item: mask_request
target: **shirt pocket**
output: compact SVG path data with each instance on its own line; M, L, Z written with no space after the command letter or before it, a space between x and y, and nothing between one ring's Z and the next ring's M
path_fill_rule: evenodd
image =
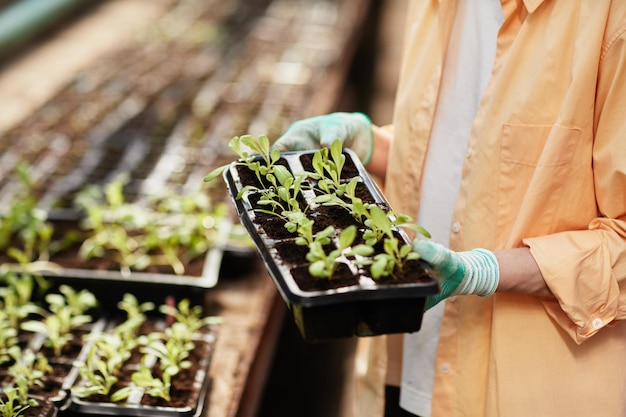
M508 236L502 244L510 245L526 237L549 233L560 203L563 189L569 175L581 132L579 128L567 128L558 126L532 125L504 125L502 130L499 181L498 182L498 228L501 237Z

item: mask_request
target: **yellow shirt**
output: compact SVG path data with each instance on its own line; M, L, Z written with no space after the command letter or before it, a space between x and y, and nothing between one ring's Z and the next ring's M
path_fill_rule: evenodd
M504 23L500 31L492 75L484 94L469 138L450 238L451 249L464 250L479 247L494 249L528 246L556 299L498 293L491 297L459 296L446 302L438 350L433 401L433 417L626 416L626 296L626 0L502 0ZM391 150L385 193L395 209L409 214L418 212L421 178L447 43L457 0L413 0L409 7L405 53L400 79L394 121L395 140Z

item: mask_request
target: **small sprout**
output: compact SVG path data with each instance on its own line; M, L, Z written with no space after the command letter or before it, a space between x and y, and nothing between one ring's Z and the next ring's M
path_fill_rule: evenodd
M346 158L342 151L342 141L338 139L332 142L330 148L323 148L315 152L312 159L312 163L314 174L309 173L312 178L318 179L317 188L325 194L333 194L339 197L344 195L346 184L342 182L341 176L343 168L345 164Z
M219 324L223 321L221 317L211 316L202 317L202 307L198 305L191 306L189 299L182 299L176 306L165 304L161 305L159 309L165 315L173 317L176 322L183 326L186 330L190 341L192 335L197 332L202 328L209 325Z
M353 225L343 230L339 236L337 248L327 254L319 240L315 240L309 248L309 252L307 255L307 260L312 263L309 267L309 273L315 277L331 279L343 257L359 255L362 256L367 256L373 252L372 248L366 245L361 245L351 246L356 236L357 228Z
M234 136L229 142L229 148L239 156L239 162L244 165L254 172L259 182L263 184L266 176L273 173L276 167L281 155L279 150L270 148L270 142L267 136L263 135L256 137L250 135ZM205 176L204 181L208 182L212 181L220 175L230 164L226 164L215 169Z
M29 350L23 351L16 351L12 354L18 354L13 358L15 363L8 368L8 373L16 382L18 389L25 390L27 395L29 389L39 386L43 386L43 379L46 374L51 374L53 370L45 356L39 352L35 353Z
M421 226L411 223L412 219L408 216L393 212L387 213L380 208L374 205L369 208L368 213L368 218L365 223L370 229L364 233L364 237L368 245L373 245L382 240L384 252L375 255L373 259L363 259L356 262L361 265L370 265L370 273L374 279L378 279L382 277L390 276L394 277L399 270L401 272L406 262L419 259L419 254L413 251L411 245L404 243L394 235L394 228L399 227L404 227L412 229L425 235L429 236L428 232Z
M24 398L16 387L11 387L4 389L3 393L6 398L5 399L0 396L0 415L3 417L17 417L23 415L26 410L31 407L36 407L39 405L37 401L31 398Z
M76 328L92 321L91 316L83 313L95 305L96 298L86 290L77 293L68 286L61 286L60 290L62 294L51 293L46 296L50 312L43 312L44 320L30 320L22 323L20 327L24 330L44 335L46 338L45 345L53 349L55 356L60 356L63 348L72 338L71 331Z

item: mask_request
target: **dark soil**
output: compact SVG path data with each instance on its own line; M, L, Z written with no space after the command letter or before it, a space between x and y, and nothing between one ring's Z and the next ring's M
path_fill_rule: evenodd
M47 417L55 415L56 409L53 403L39 398L37 398L38 403L38 407L30 407L20 414L21 417Z
M144 406L154 406L170 408L174 409L187 407L192 409L197 407L202 386L197 380L198 372L204 372L207 365L207 360L212 354L212 344L199 340L195 340L195 348L188 359L191 363L190 369L183 369L173 378L170 393L171 398L170 401L144 394L139 403ZM112 390L115 391L129 384L133 373L137 369L136 366L126 366L118 376L119 382ZM112 404L107 396L99 395L94 395L83 399L84 402L96 405L101 404ZM153 370L153 375L158 378L161 374L159 369L155 367ZM125 404L120 402L120 411L123 415Z
M175 409L184 408L194 409L200 406L199 402L201 394L207 389L208 368L214 344L213 329L204 328L194 341L194 348L187 359L191 362L191 367L182 370L172 378L171 401L151 397L145 393L139 405L146 406L156 406ZM80 351L84 347L88 330L84 329L76 332L72 341L63 351L62 356L56 356L49 348L42 346L39 350L47 357L52 368L52 372L45 375L42 379L42 384L30 388L29 393L40 402L41 406L29 409L24 415L29 416L47 415L39 413L55 405L59 407L70 399L69 392L64 389L79 383L78 373L72 369ZM138 369L139 362L144 355L137 350L125 364L121 371L117 376L119 381L114 391L130 383L132 373ZM138 334L147 334L166 327L164 320L156 317L149 317L139 330ZM81 400L84 409L86 404L112 404L107 396L95 395ZM11 385L13 381L12 377L7 374L7 370L11 363L5 363L0 366L0 375L3 387ZM120 415L127 415L125 409L125 403L119 403ZM33 338L31 333L22 332L21 337L27 340ZM158 363L153 367L153 375L159 376ZM112 319L107 327L113 327L117 321ZM36 350L36 344L30 343L29 348ZM140 415L150 415L149 410Z

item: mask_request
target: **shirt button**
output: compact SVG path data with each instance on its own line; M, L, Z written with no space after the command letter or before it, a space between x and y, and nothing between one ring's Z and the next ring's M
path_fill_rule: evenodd
M441 365L440 369L443 374L448 374L450 371L450 365L446 363L445 363Z
M602 327L603 323L602 319L598 318L597 318L592 321L592 326L594 329L598 329Z
M456 296L450 296L447 300L451 302L455 302L456 300Z
M467 148L465 152L465 154L466 158L470 158L472 154L472 152L470 148Z
M458 233L460 230L460 224L458 222L454 222L452 225L452 230L454 233Z

